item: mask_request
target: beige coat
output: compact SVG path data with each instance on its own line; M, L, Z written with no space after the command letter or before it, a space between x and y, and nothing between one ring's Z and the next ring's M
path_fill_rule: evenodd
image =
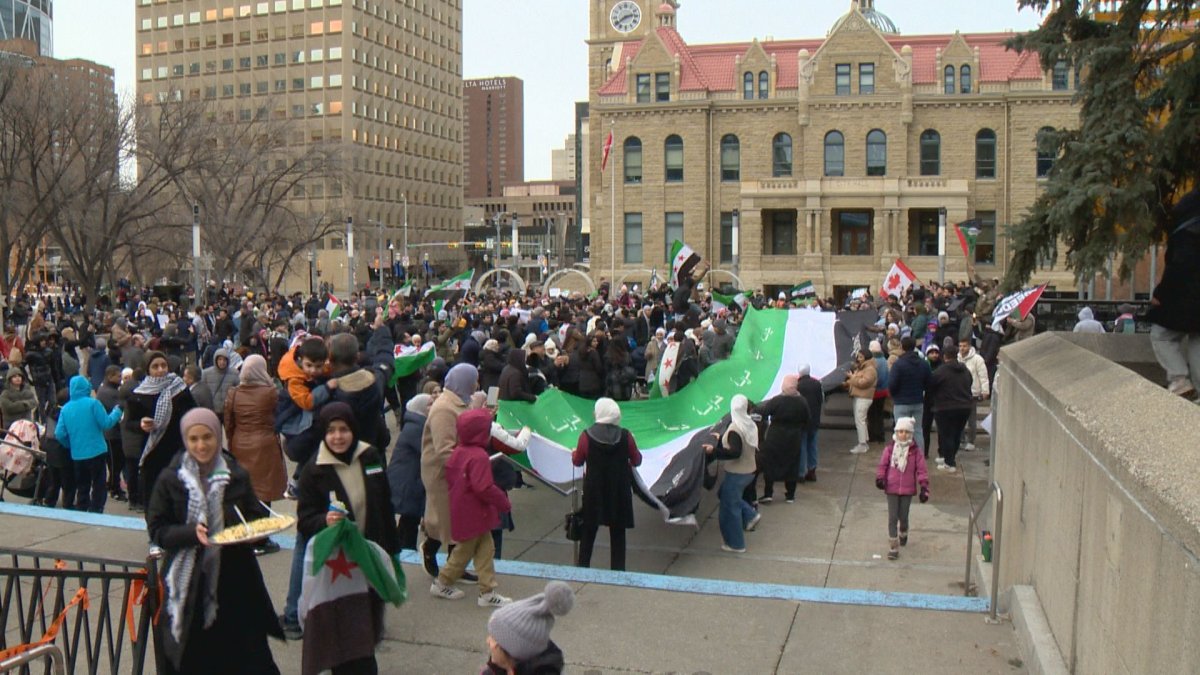
M445 476L445 465L457 443L457 433L456 424L458 416L467 409L467 405L451 390L443 390L430 409L422 435L421 456L421 478L426 490L426 507L423 521L427 536L447 544L451 542L450 507L447 482Z
M873 399L875 392L877 380L877 373L874 360L869 358L849 376L848 385L850 397L857 398Z

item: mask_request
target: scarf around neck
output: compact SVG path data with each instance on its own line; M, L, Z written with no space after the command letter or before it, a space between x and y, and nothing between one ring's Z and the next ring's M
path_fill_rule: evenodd
M183 635L185 607L191 588L191 581L197 562L205 578L201 597L189 598L198 611L202 607L205 628L211 627L216 618L218 609L217 591L220 568L220 546L202 547L198 545L180 549L170 554L166 576L167 594L167 609L172 635L178 643ZM224 529L224 494L231 476L222 454L217 454L211 472L205 480L195 459L185 452L177 474L187 493L187 524L206 524L210 537Z
M169 372L166 376L158 377L146 376L135 389L135 393L156 396L155 408L153 417L154 427L148 436L139 462L144 464L146 456L154 449L165 434L173 412L173 398L186 388L186 383L178 376Z
M894 442L891 457L890 465L902 473L906 470L909 452L913 442L911 439L905 442L900 441L893 436Z

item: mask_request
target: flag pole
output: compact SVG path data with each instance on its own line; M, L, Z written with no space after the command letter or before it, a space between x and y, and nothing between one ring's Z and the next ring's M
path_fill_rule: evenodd
M610 299L615 285L615 175L610 175L610 284ZM610 119L610 135L615 145L615 121Z

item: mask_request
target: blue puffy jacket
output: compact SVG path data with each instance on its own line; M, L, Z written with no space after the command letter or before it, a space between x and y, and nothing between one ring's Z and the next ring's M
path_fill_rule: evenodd
M96 399L91 397L92 391L89 380L85 377L77 375L71 378L69 385L70 399L60 412L55 431L55 437L59 443L70 450L72 460L79 461L90 459L107 453L108 449L104 431L115 426L122 416L122 410L117 406L110 412L106 412L102 403Z
M930 381L932 373L930 366L917 352L913 351L905 353L899 357L891 367L889 375L889 390L894 403L898 405L909 405L922 404L924 400L924 394Z

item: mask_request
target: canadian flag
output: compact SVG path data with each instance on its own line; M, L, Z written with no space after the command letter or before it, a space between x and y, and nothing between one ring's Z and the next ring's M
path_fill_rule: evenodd
M603 172L606 168L607 163L613 144L613 134L610 130L605 140L602 151L602 162L601 169Z
M914 273L898 258L894 263L889 272L885 277L881 290L884 295L890 295L898 297L902 296L905 290L909 288L917 279Z

